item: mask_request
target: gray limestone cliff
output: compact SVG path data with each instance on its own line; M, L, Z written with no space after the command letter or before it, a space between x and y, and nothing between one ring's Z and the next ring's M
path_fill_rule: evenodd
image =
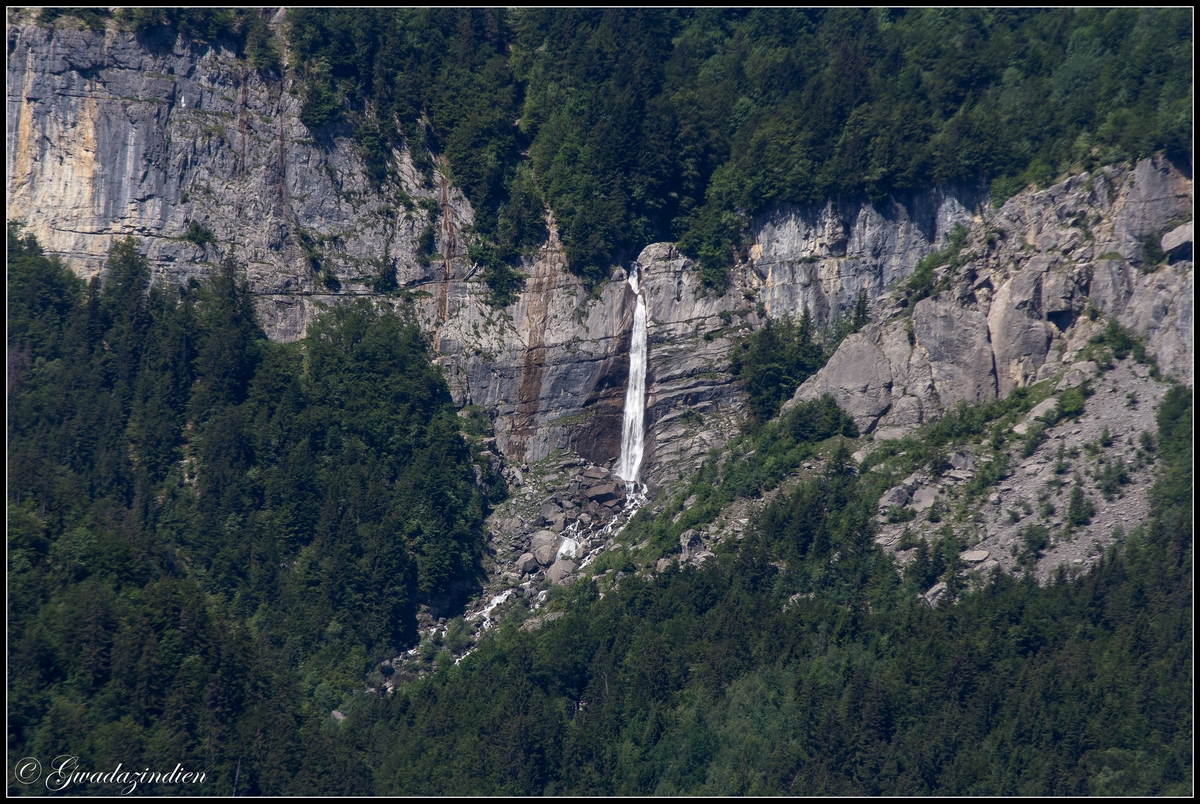
M244 264L265 331L276 340L298 339L321 306L393 283L401 292L378 296L381 303L410 307L428 332L458 404L484 406L495 418L497 448L518 465L565 449L602 465L617 457L634 301L622 266L613 266L610 280L591 289L569 272L551 219L547 242L523 267L527 282L516 303L495 309L465 249L474 210L440 170L423 176L406 151L396 151L383 185L372 184L348 131L317 138L302 125L291 78L256 73L226 50L196 43L141 40L130 33L42 28L19 16L8 28L6 179L8 214L82 275L99 274L113 240L137 235L160 282L206 275L227 255ZM854 199L774 210L755 219L749 260L735 268L724 294L707 293L686 258L669 244L651 244L637 258L650 319L645 477L656 483L685 473L741 424L743 399L728 366L734 344L768 317L792 316L808 308L821 325L849 309L860 289L868 290L876 323L847 339L824 370L797 394L832 392L867 432L900 433L958 401L988 400L1069 361L1094 324L1084 313L1089 302L1147 337L1163 369L1191 382L1193 288L1190 232L1191 182L1164 162L1147 160L1133 169L1113 168L1014 198L996 211L976 189L944 187L875 205ZM890 301L919 260L944 246L956 223L970 227L969 263L908 314ZM1160 236L1174 264L1147 275L1139 270L1145 239ZM212 233L214 243L186 238L192 224ZM432 229L434 253L422 253L420 241Z
M1006 396L1011 390L1052 376L1066 368L1111 318L1145 338L1162 372L1192 385L1194 272L1191 257L1192 183L1163 159L1146 159L1133 168L1115 167L1073 178L1039 192L1025 191L997 209L982 208L956 266L947 261L935 274L941 292L917 302L914 308L880 305L883 321L845 339L827 365L796 391L793 403L829 393L854 417L861 431L892 439L960 402L977 403ZM1166 260L1150 262L1156 243ZM887 293L882 302L900 296Z

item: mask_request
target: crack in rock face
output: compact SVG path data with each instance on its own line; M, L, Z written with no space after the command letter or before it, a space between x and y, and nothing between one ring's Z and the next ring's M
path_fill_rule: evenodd
M734 436L745 415L745 398L729 368L735 344L764 322L809 311L818 327L827 327L866 290L874 323L844 341L827 366L797 391L797 400L828 392L876 439L896 438L958 404L999 398L1069 366L1095 328L1094 312L1142 335L1163 372L1191 384L1193 355L1192 182L1161 156L1073 177L1041 191L1026 190L994 210L980 187L947 185L901 195L878 204L852 199L770 208L751 222L748 258L732 268L724 294L705 289L690 261L669 243L650 244L637 256L639 293L630 293L628 272L618 267L594 289L570 273L552 216L542 250L524 260L525 288L505 310L494 308L463 243L476 214L444 168L427 180L404 149L393 152L388 180L374 186L352 139L337 136L318 144L299 120L301 102L280 77L244 70L231 51L192 44L152 52L130 32L46 29L24 19L9 31L9 126L6 143L7 213L83 276L97 276L115 237L138 235L158 281L180 282L207 275L231 253L243 261L262 325L275 341L300 339L321 306L364 294L409 310L432 336L456 405L481 406L493 417L497 452L518 467L562 451L611 468L621 455L635 316L644 303L647 344L640 480L654 486L691 473L706 453ZM899 292L919 261L946 248L957 224L970 230L954 264L937 265L931 297L906 308ZM1158 237L1165 265L1145 265L1145 242ZM411 303L374 291L382 276L410 295ZM192 224L203 225L217 242L197 244L185 237Z

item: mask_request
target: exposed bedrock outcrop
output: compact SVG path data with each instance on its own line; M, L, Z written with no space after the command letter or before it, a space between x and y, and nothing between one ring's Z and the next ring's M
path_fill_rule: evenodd
M911 274L915 264L942 243L955 224L971 225L973 212L981 200L979 190L963 187L941 187L876 204L855 200L830 201L822 205L785 206L758 217L755 222L756 241L750 252L754 271L748 279L756 286L757 294L771 316L792 315L806 307L820 326L828 323L839 313L851 309L861 288L872 298Z
M317 301L370 292L377 278L386 273L402 284L415 285L470 271L458 235L472 221L472 212L460 193L437 176L423 177L403 152L394 153L393 177L381 186L372 185L348 131L328 131L315 138L298 120L301 103L290 80L250 70L229 51L194 42L139 38L130 33L43 28L25 21L8 27L6 172L9 219L21 219L49 252L59 254L81 275L98 274L115 237L138 235L157 275L180 280L208 273L225 255L235 255L246 267L265 327L273 339L294 340L302 335ZM432 260L417 253L420 236L428 225L434 228L437 256ZM211 232L215 242L198 244L184 238L193 222Z
M960 402L976 403L996 398L1065 369L1110 317L1144 337L1161 370L1192 384L1194 277L1191 250L1192 183L1163 159L1146 159L1131 170L1117 167L1073 178L1039 192L1024 192L997 209L982 209L956 268L948 264L937 270L935 296L921 300L910 310L899 304L881 311L885 320L845 339L827 365L797 390L792 403L829 393L854 417L861 431L892 439ZM1160 264L1148 263L1156 242L1168 258Z
M557 449L568 449L595 463L606 464L618 456L632 320L636 300L620 267L594 296L577 277L565 272L561 248L552 231L548 244L529 267L525 290L516 303L502 312L486 305L484 287L461 280L449 283L449 315L439 322L432 298L421 302L421 316L436 336L456 403L486 406L495 412L498 445L511 459L537 461ZM649 350L646 423L649 433L643 473L656 481L683 470L683 464L725 440L738 416L711 417L712 412L736 413L743 403L728 368L733 334L748 331L759 319L742 292L706 295L690 263L668 244L655 244L644 250L637 263L647 305Z
M393 152L388 179L372 182L348 130L307 131L290 78L251 71L229 51L203 44L138 38L129 33L40 28L19 11L8 31L6 176L9 219L21 219L49 251L84 275L98 274L115 237L140 236L159 282L206 275L227 255L243 263L265 329L276 341L300 338L319 306L395 284L402 293L378 296L380 302L411 310L428 332L458 405L483 405L494 415L498 448L515 463L536 461L562 448L604 465L618 456L634 299L622 265L594 289L569 273L551 220L543 249L524 263L525 289L509 308L495 309L465 246L475 211L439 169L423 176L405 150ZM799 389L797 398L831 392L865 431L898 434L960 401L984 401L1058 370L1102 323L1087 316L1088 304L1146 336L1163 370L1192 382L1191 182L1160 158L1070 179L1040 192L1026 191L994 211L973 188L941 187L876 204L854 199L771 210L753 221L753 245L723 294L705 291L687 259L669 244L651 244L637 258L649 315L645 477L654 483L689 471L710 448L727 440L741 422L743 399L728 368L735 341L762 324L759 316L795 316L807 307L821 326L852 307L860 289L867 289L876 323L846 339L824 370ZM944 246L956 223L970 227L964 265L938 274L938 293L905 311L890 299L920 259ZM1159 238L1171 265L1143 274L1147 238ZM186 239L192 223L213 235L208 243Z

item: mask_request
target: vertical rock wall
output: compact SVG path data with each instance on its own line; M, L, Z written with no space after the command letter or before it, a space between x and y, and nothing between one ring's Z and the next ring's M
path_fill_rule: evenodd
M1020 193L998 209L983 209L972 230L960 267L943 266L936 274L940 293L917 303L911 311L899 305L879 310L885 321L845 340L826 367L796 391L796 402L829 393L854 416L862 432L877 430L879 438L894 438L961 401L973 403L1005 396L1014 389L1052 376L1068 367L1082 348L1113 319L1148 339L1149 350L1164 372L1192 385L1194 277L1191 248L1192 182L1162 158L1141 160L1133 169L1113 167L1069 179L1044 190ZM1153 265L1149 245L1164 244L1168 259Z
M8 29L6 177L9 219L17 219L83 276L98 274L115 237L138 235L160 282L206 275L227 255L244 263L264 328L277 341L300 338L320 305L374 293L381 280L393 280L402 290L379 301L412 310L429 333L458 404L484 406L495 416L497 447L517 463L537 461L562 448L601 464L617 457L634 301L621 266L592 290L569 272L551 220L549 240L524 266L526 288L508 309L495 309L464 245L475 212L441 173L421 175L405 151L393 153L390 179L373 185L347 131L309 132L298 119L300 104L289 77L251 71L229 51L207 45L140 38L125 33L40 28L21 10ZM743 399L729 371L730 350L766 316L795 316L807 307L822 325L850 308L861 288L873 299L876 324L847 339L828 367L799 393L833 392L864 428L897 434L959 400L978 401L1002 395L1068 360L1086 333L1087 301L1148 337L1162 366L1191 382L1192 324L1191 229L1169 241L1176 264L1148 275L1139 272L1145 238L1173 232L1191 213L1191 182L1160 160L1145 160L1134 169L1114 168L1016 197L995 211L972 188L936 188L876 205L854 200L774 210L754 221L755 243L724 294L706 293L687 260L669 244L651 244L638 257L650 318L645 477L653 483L689 471L710 448L727 440L741 422ZM942 246L956 223L972 228L969 265L909 314L886 301L919 260ZM197 244L184 237L193 223L212 233L216 243ZM433 232L435 255L419 253L425 230Z

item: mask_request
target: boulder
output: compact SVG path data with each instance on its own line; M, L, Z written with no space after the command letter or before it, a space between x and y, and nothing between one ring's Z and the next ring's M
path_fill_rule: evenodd
M1163 235L1161 245L1163 252L1169 255L1173 260L1184 259L1188 260L1192 259L1193 243L1193 222L1190 221Z
M971 550L960 553L960 559L968 563L980 563L986 560L989 556L989 551L985 550Z
M969 471L974 468L974 462L972 456L968 453L959 451L950 456L949 463L953 469L961 471Z
M522 575L535 573L539 569L539 564L535 556L531 553L527 553L522 554L516 561L516 568Z
M576 562L568 559L561 559L556 561L550 566L546 572L546 578L555 584L561 584L577 567Z
M932 506L936 499L937 495L937 489L927 487L919 489L913 494L912 501L912 508L918 512L923 512Z
M569 538L565 538L560 545L556 555L556 559L572 559L578 557L583 550L583 546L575 539Z
M701 533L698 530L690 529L681 534L680 538L681 556L681 562L685 563L704 549L704 545Z
M538 563L542 566L549 566L554 561L562 539L556 534L548 530L542 530L533 534L531 541L532 552Z
M583 473L583 477L591 479L604 479L610 477L610 471L604 467L596 466L591 466Z
M591 488L584 491L584 495L594 502L604 503L615 499L622 494L616 483L610 482L606 482L595 485Z
M554 517L560 513L560 509L555 503L544 503L540 509L540 516L546 521L551 521Z
M1021 435L1025 435L1032 424L1046 414L1054 410L1058 404L1058 399L1054 396L1040 403L1032 409L1020 423L1013 428L1014 433Z
M948 588L946 582L939 582L929 589L923 597L926 603L931 607L935 607Z
M1073 365L1072 367L1057 384L1056 389L1060 391L1065 389L1077 387L1098 374L1099 370L1097 364L1091 361L1085 361Z
M908 493L903 486L896 486L883 494L879 501L879 505L880 509L885 509L892 506L902 506L908 503L910 498Z

